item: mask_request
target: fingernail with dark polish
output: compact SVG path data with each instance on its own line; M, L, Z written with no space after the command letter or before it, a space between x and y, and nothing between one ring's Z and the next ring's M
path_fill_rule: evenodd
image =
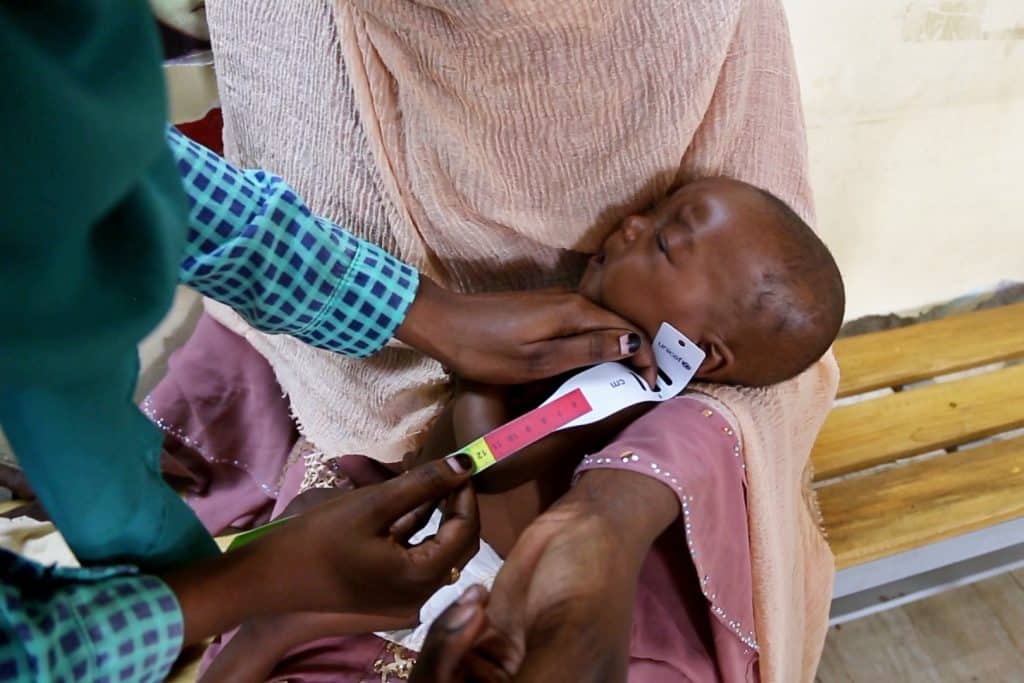
M641 345L642 341L639 335L635 333L630 333L628 336L628 353L632 354L639 350Z
M450 468L457 474L462 474L474 470L474 463L472 459L468 454L462 453L457 453L446 458L446 461Z
M459 605L450 614L446 620L444 625L447 630L452 631L456 631L461 629L472 619L476 611L477 607L473 605Z

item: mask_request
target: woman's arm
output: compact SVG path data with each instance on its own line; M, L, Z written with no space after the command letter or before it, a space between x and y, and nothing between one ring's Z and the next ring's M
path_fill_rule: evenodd
M475 497L466 484L471 463L459 455L439 462L429 463L386 482L354 490L318 506L238 549L165 573L162 577L175 593L184 615L184 643L190 644L256 617L299 611L355 613L414 619L423 600L446 582L452 567L458 567L471 556L479 534ZM445 516L435 536L409 548L405 544L413 530L399 526L408 513L450 495ZM280 576L292 576L295 580L283 585Z
M540 517L521 536L496 579L487 613L493 628L491 636L479 639L477 649L493 661L498 661L512 680L622 681L626 679L634 598L639 572L653 542L679 514L679 505L670 489L661 482L637 473L600 470L583 474L576 487Z
M125 681L162 679L182 647L232 628L249 619L297 611L347 612L328 625L350 629L414 621L421 603L447 581L453 567L460 567L473 552L478 536L475 500L467 483L471 462L465 461L431 463L385 483L351 492L317 507L240 548L155 576L142 576L132 567L70 569L43 567L0 549L0 679L54 680L62 676L93 681L109 674ZM414 547L405 547L410 532L400 521L410 510L450 495L445 517L435 536ZM327 625L317 616L298 625L319 629Z
M469 680L497 683L544 680L601 681L625 681L628 668L633 598L642 561L650 546L678 514L678 506L668 488L659 481L630 472L598 471L585 473L576 489L531 525L504 564L489 600L483 589L472 589L442 615L431 629L411 680L459 683Z

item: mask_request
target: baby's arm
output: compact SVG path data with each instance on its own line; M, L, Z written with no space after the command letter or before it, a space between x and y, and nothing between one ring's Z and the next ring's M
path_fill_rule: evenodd
M556 481L558 489L555 498L566 490L573 470L583 456L599 449L626 426L650 409L653 404L642 404L622 411L594 424L558 431L500 461L473 478L474 485L479 493L494 493L503 492L531 481ZM557 385L543 387L525 402L510 400L513 395L518 399L523 399L521 388L508 389L488 385L466 384L458 389L452 404L453 437L462 446L517 417L542 402Z
M522 531L537 517L569 489L574 470L584 455L598 450L627 425L652 407L647 405L633 407L595 424L554 433L491 466L472 479L478 495L482 537L503 557L509 552ZM405 460L406 467L444 456L482 436L540 404L556 389L560 382L556 381L513 387L503 387L460 381L456 385L452 400L430 429L419 452Z

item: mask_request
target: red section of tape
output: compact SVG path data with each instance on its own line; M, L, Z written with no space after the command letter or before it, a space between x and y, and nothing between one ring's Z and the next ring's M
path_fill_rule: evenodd
M532 444L591 410L591 406L580 388L575 390L547 404L538 407L487 434L484 439L496 459L500 459Z

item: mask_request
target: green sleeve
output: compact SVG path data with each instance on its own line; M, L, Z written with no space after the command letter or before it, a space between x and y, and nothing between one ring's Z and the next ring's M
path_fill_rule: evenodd
M0 240L0 422L41 501L83 561L129 560L151 570L215 552L217 548L185 503L161 481L158 468L159 434L130 402L137 368L136 345L169 309L185 235L185 202L178 176L164 140L165 103L157 35L147 4L141 0L61 0L44 3L5 3L0 6L0 44L5 46L0 72L6 98L0 114L4 161L0 168L3 227Z

